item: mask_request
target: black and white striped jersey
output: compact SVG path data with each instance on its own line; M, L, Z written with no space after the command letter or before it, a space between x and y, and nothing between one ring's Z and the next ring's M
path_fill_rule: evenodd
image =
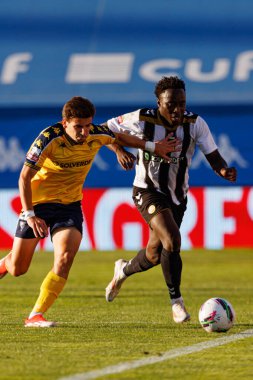
M217 147L207 124L201 117L186 110L182 125L178 126L174 133L182 142L182 151L170 153L171 158L171 162L167 163L161 158L152 153L145 151L139 149L137 157L136 171L133 185L142 188L151 188L168 195L175 204L180 204L186 196L188 190L189 168L196 144L205 155L210 153L217 149ZM114 132L128 133L149 141L158 141L163 139L171 132L164 127L159 115L157 108L153 109L143 108L106 121L109 128Z

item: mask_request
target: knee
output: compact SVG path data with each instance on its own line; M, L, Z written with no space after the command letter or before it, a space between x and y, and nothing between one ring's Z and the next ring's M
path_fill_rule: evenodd
M62 264L60 265L67 266L71 266L74 260L75 254L76 253L69 251L64 252L61 256L60 255L59 262Z
M75 254L69 251L67 251L63 253L56 258L54 264L54 272L61 276L66 277L68 274L74 260Z
M147 254L147 257L150 262L155 266L159 264L160 262L160 255L158 254L154 254L154 253L150 255Z
M8 274L9 272L12 276L17 277L18 277L25 274L27 272L27 268L24 268L13 265L10 269L8 266Z
M169 252L173 252L180 251L181 247L181 238L180 233L176 233L178 234L170 235L166 236L166 237L163 241L163 248Z
M155 266L159 264L160 263L160 259L161 251L160 246L152 246L153 247L147 246L146 251L146 256L149 261Z

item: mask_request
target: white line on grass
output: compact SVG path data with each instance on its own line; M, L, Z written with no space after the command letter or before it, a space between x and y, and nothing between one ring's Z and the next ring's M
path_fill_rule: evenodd
M96 370L84 373L63 377L58 380L87 380L96 379L108 375L119 373L136 368L161 362L177 357L186 355L201 351L206 349L224 345L237 340L244 339L249 337L253 337L253 328L239 333L224 337L215 339L210 341L203 342L189 346L183 347L165 352L159 356L155 356L147 357L137 360L121 363L114 365L108 366L101 369Z

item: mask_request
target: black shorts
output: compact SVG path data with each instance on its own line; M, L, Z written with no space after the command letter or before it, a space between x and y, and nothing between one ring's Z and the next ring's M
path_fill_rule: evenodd
M184 202L179 205L174 204L169 196L152 189L146 189L133 186L133 200L138 210L146 222L149 224L152 218L156 215L162 211L166 209L171 209L175 221L178 227L181 225L186 208L187 202L187 198L185 198Z
M45 221L50 230L51 238L53 233L57 228L66 227L75 227L82 233L83 214L82 213L81 202L77 201L69 204L51 203L46 203L35 205L34 208L35 215ZM35 238L35 236L32 229L25 220L22 219L22 213L18 221L16 232L15 236L20 238L29 239Z

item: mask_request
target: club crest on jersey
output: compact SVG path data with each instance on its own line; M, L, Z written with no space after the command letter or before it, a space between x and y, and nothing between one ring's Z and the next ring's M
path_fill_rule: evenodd
M39 157L41 153L41 149L37 148L39 147L33 146L29 152L27 153L27 157L30 161L37 162L39 159Z
M153 214L154 213L156 209L155 204L154 206L153 204L148 207L148 212L149 214Z

